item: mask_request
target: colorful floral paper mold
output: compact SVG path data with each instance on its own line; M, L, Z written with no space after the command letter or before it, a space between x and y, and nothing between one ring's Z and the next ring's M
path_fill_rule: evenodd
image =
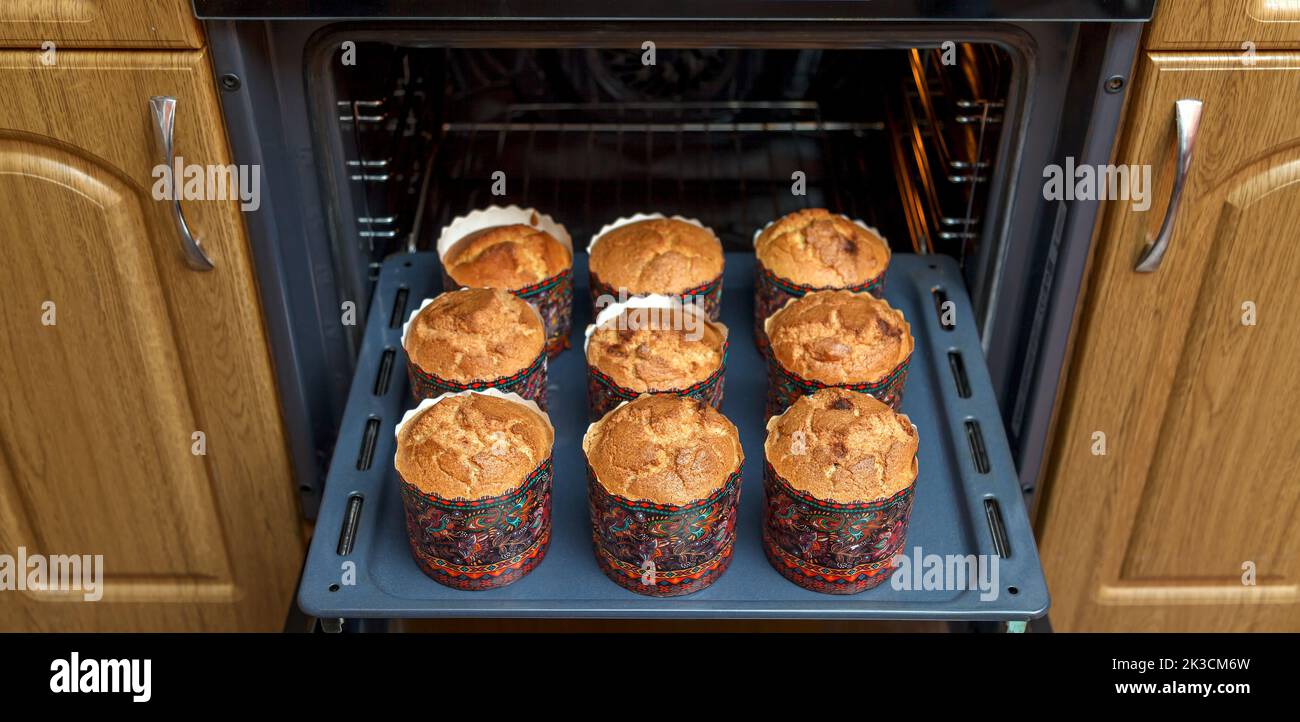
M721 360L717 369L704 379L685 388L665 389L652 389L642 392L619 385L612 377L587 363L588 404L590 419L599 419L625 401L629 401L644 393L663 393L680 395L704 400L715 408L720 409L723 397L728 346L727 329L721 324L716 324L722 335ZM612 305L601 311L594 322L587 327L585 334L584 353L592 335L600 326L622 314L625 310L637 308L663 308L676 303L683 313L703 313L698 306L691 304L682 304L679 298L659 295L652 295L647 297L633 298L626 302ZM702 321L712 323L705 317Z
M892 574L892 560L903 546L914 497L914 483L887 499L866 503L840 503L820 499L795 489L772 468L771 464L765 464L764 485L765 498L762 543L766 556L777 571L795 584L813 591L832 594L854 594L879 585Z
M409 544L414 560L423 572L437 582L458 589L474 591L501 587L519 580L539 564L548 550L551 534L552 457L548 457L528 475L520 487L506 494L474 500L450 499L424 492L398 475ZM441 399L428 399L407 413L395 432L400 433L402 425ZM490 391L487 393L527 403L518 396Z
M728 568L733 554L741 481L739 469L730 476L722 488L706 498L683 506L631 500L609 493L597 479L594 471L588 465L589 503L595 552L598 565L608 578L628 590L651 596L679 596L702 590L712 584Z
M546 350L549 358L553 358L569 346L571 326L573 293L572 267L558 274L521 288L506 289L536 308L542 318L546 335ZM436 244L440 261L456 242L474 232L496 226L522 224L547 232L572 252L572 238L564 227L549 216L532 209L521 208L512 205L504 207L492 206L456 218L444 228ZM464 287L449 276L444 265L440 265L443 289L450 290Z
M768 368L768 384L766 414L768 418L782 413L801 396L811 394L820 389L832 387L867 393L896 410L900 407L910 361L911 353L884 378L875 382L848 384L829 384L804 378L784 368L772 353L767 356Z
M543 411L548 409L547 386L548 355L544 348L532 363L519 371L503 377L462 382L447 379L426 371L414 363L407 354L406 364L412 395L417 399L429 399L450 393L495 389L508 393L515 393L527 400L536 402ZM403 328L401 344L405 350L405 337L410 325L418 314L435 299L425 299L417 309L412 312Z
M723 287L723 275L717 277L700 285L670 296L684 302L700 306L707 312L709 320L716 321L720 318L720 306ZM602 281L593 273L589 273L589 291L593 318L606 307L614 303L626 303L629 299L652 294L638 294L612 286ZM707 230L716 237L712 230L696 219L674 216L668 217L658 213L638 213L628 217L622 217L604 226L593 236L587 247L587 252L589 256L598 239L606 233L623 226L642 221L669 218L691 224Z
M883 298L885 277L885 271L863 283L845 287L823 287L798 284L778 276L766 268L759 259L755 262L755 292L754 335L755 343L761 353L766 355L768 351L768 339L765 329L765 320L790 301L815 291L828 290L843 290L869 293L878 298ZM879 232L862 222L856 220L852 221L880 237ZM753 239L755 244L762 233L773 221L756 231Z

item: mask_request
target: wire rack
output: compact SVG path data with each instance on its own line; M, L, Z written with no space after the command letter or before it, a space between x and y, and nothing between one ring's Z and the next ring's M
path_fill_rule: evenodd
M885 122L825 120L816 101L779 101L571 103L522 103L505 106L498 121L443 122L432 161L433 181L429 186L427 225L421 230L418 248L428 248L442 225L469 209L503 201L535 206L561 219L580 242L613 219L639 212L659 212L697 218L713 228L732 251L747 248L755 230L774 218L804 207L826 207L879 227L886 236L903 231L898 213L882 213L881 194L896 197ZM504 195L493 194L504 183Z
M1006 71L1002 54L989 46L957 45L953 57L946 59L943 49L908 51L906 73L902 74L897 100L887 103L886 120L893 133L892 159L897 177L902 216L916 252L943 252L964 261L980 238L980 223L987 199L989 178L1005 105L1002 84Z
M394 252L429 250L444 224L470 210L497 202L534 206L560 219L580 243L616 217L652 211L698 218L716 230L729 250L749 249L753 232L772 219L801 208L826 207L877 227L897 251L948 254L963 262L979 242L1002 118L1009 66L1004 54L990 46L961 44L951 53L939 47L827 61L825 69L799 99L769 100L730 97L707 100L597 100L595 91L556 103L566 92L546 84L525 92L512 78L539 75L528 62L511 65L489 53L478 60L493 60L483 77L441 81L440 62L456 74L480 64L389 48L391 72L353 77L339 108L340 131L348 138L347 171L356 214L356 237L376 274L381 259ZM876 72L863 78L852 75L869 60Z

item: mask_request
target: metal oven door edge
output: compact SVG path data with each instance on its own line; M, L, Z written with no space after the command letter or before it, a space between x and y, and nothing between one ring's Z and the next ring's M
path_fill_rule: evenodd
M1068 78L1062 78L1048 109L1042 93L1027 122L1042 122L1057 113L1062 120L1057 136L1037 139L1040 147L1025 152L1017 161L1020 180L1015 183L1010 204L1016 216L1009 219L991 287L992 295L977 304L986 313L981 327L988 362L1024 491L1033 497L1047 450L1048 434L1100 203L1096 200L1045 201L1043 173L1048 164L1063 164L1066 158L1095 167L1110 162L1132 71L1143 27L1133 24L1081 25L1066 61L1073 67Z

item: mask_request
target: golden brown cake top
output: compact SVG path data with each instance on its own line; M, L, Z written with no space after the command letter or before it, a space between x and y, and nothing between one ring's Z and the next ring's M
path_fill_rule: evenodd
M613 410L589 429L583 441L584 452L600 484L610 493L632 500L644 500L664 504L683 505L705 498L722 488L731 474L741 467L743 453L735 426L705 401L671 394L642 395Z
M587 342L586 355L588 364L609 376L620 386L640 392L684 389L707 378L719 368L722 362L726 328L720 324L708 322L702 313L695 315L689 326L663 309L625 308L593 331ZM688 309L681 313L694 313Z
M831 387L800 398L784 414L769 419L764 455L775 471L793 487L820 499L844 503L869 502L889 498L914 482L917 474L916 456L919 446L916 430L908 418L867 394Z
M443 258L443 262L449 276L458 283L468 286L498 288L513 290L553 277L572 265L572 252L546 231L521 224L488 227L471 233L452 244Z
M822 288L842 288L862 284L876 277L887 267L890 257L889 247L882 237L845 217L819 208L796 211L779 219L760 232L755 243L755 252L758 260L776 276L798 284Z
M492 395L472 394L444 397L404 424L398 435L395 465L402 478L422 491L448 499L475 499L502 495L520 487L530 473L551 455L555 432L540 412L521 402Z
M590 272L602 282L615 288L625 288L631 294L671 294L680 293L711 281L722 274L724 262L723 249L719 240L707 229L681 220L665 218L637 221L611 230L600 236L592 246L589 264Z
M446 379L461 382L492 379L516 373L532 364L543 351L545 335L539 314L524 301L504 290L481 288L473 288L443 293L418 313L408 326L403 343L409 358L422 370Z
M913 352L914 344L909 325L901 312L869 294L844 291L817 291L793 300L770 317L766 324L773 354L784 368L806 379L831 384L869 383L882 380Z

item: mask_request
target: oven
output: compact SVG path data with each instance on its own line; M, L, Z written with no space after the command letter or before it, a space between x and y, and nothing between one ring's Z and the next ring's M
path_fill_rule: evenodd
M263 204L246 215L304 514L315 519L343 458L352 474L356 440L392 432L371 429L349 398L383 360L367 328L397 312L382 293L387 262L430 253L443 225L475 208L508 203L541 209L563 223L579 243L614 218L648 210L700 219L717 231L730 255L750 252L755 229L796 208L824 207L879 228L895 253L943 259L969 308L972 346L954 373L987 377L996 432L1011 455L1007 475L1023 497L987 518L993 537L1032 502L1097 211L1097 202L1045 200L1045 168L1108 163L1143 24L1152 14L1152 0L799 2L667 2L635 7L589 1L474 3L194 0L205 22L235 161L262 167ZM354 510L350 495L329 519L345 521L336 547L342 550Z

